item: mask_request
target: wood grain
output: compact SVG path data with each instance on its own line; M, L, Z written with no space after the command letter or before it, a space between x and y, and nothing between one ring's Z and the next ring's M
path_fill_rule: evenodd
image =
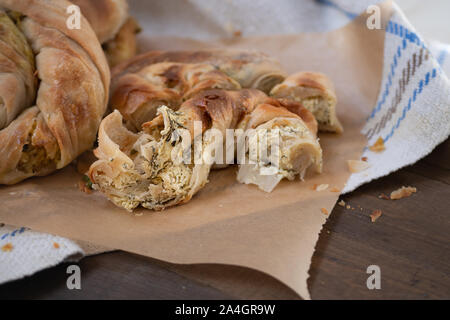
M416 164L364 186L350 194L342 197L353 209L336 206L323 229L317 245L310 272L309 287L313 299L450 299L450 141L446 140L430 155ZM83 259L79 264L82 271L82 290L71 291L66 288L66 264L43 271L29 278L0 286L0 298L63 299L289 299L298 299L297 295L289 288L268 276L252 270L230 266L203 265L185 266L175 265L123 252L113 252ZM378 199L380 193L387 194L404 185L411 185L419 190L409 198L395 201ZM381 290L367 290L367 267L374 264L381 267ZM381 209L384 214L375 222L371 223L370 214L375 209Z

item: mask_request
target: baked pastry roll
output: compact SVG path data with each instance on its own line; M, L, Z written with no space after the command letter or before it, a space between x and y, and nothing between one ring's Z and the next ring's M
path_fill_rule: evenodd
M290 76L271 90L270 95L276 98L284 98L300 102L302 105L313 113L318 123L320 131L324 131L340 133L344 130L336 114L336 106L337 100L333 83L326 75L320 73L310 72L299 72Z
M104 50L110 66L114 66L135 56L137 52L136 34L139 32L140 28L136 20L129 16L128 4L126 0L71 0L72 3L79 6L82 13L90 23L100 42L103 46Z
M107 105L110 76L108 65L98 39L85 18L81 17L81 30L70 30L66 25L67 16L66 9L71 3L64 0L29 0L25 1L7 0L0 0L0 26L3 31L0 36L0 184L12 184L33 176L45 175L68 164L78 155L92 147L101 120Z
M213 89L203 91L183 103L176 112L164 105L158 109L158 116L150 122L143 124L143 131L137 134L124 127L120 113L116 110L102 121L99 133L99 145L94 154L100 159L91 166L89 175L95 187L103 193L116 205L131 210L140 205L146 208L158 210L189 201L208 181L208 175L215 160L223 158L211 152L215 143L223 144L217 137L225 137L227 129L241 128L271 131L276 128L281 132L280 137L281 152L277 155L280 165L272 175L274 179L268 179L263 170L271 167L266 158L258 158L256 163L252 167L242 166L238 176L241 182L257 184L262 190L270 191L283 178L293 179L295 175L303 175L308 167L314 166L317 171L321 170L322 153L314 131L317 126L314 117L299 104L290 103L290 107L299 113L290 112L280 101L268 97L261 91L253 89L246 89L235 91ZM243 157L247 157L246 148ZM214 132L220 135L209 134Z

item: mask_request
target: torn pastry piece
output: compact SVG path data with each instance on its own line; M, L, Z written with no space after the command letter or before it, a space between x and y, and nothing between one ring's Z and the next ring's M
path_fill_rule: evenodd
M310 141L300 142L296 140L309 138L318 143L300 116L292 113L258 90L249 90L229 91L213 89L203 91L185 102L175 111L165 106L158 109L158 116L150 122L143 124L143 131L137 134L130 131L123 126L121 114L117 110L103 120L99 133L99 146L94 154L100 159L91 166L89 175L95 186L118 206L131 210L140 205L146 208L158 210L189 201L208 181L208 176L214 162L221 158L215 154L215 147L223 143L213 132L225 137L226 129L254 127L263 129L277 127L287 132L281 139L282 150L286 152L281 167L286 177L301 173L304 167L313 164L321 165L321 151L314 150L313 162L306 153L319 145L309 146ZM265 167L267 163L260 161L260 167ZM253 183L262 184L257 177Z
M239 83L209 64L196 64L182 63L162 62L149 65L134 73L128 73L114 80L115 82L112 88L112 95L110 103L111 107L120 111L127 124L127 127L133 130L139 130L142 124L151 120L156 116L156 111L159 106L164 105L176 110L183 102L202 90L218 88L218 89L237 90L241 88Z
M316 173L322 172L322 151L314 130L318 127L316 122L309 112L298 105L296 109L297 113L290 112L274 99L269 99L266 103L258 105L254 110L241 121L238 127L245 130L254 129L254 134L250 138L246 148L245 163L240 165L237 178L240 183L255 184L263 191L270 192L275 188L282 179L294 180L297 175L303 180L306 172L311 166ZM257 146L252 153L252 146ZM261 150L266 148L267 152Z
M129 16L129 10L127 0L71 0L72 3L79 6L82 14L86 17L103 47L110 66L112 67L135 56L137 52L136 34L140 31L140 27L135 19Z
M343 128L336 114L336 106L337 100L333 84L329 78L323 74L312 72L299 72L290 76L280 84L276 86L271 90L270 95L276 98L284 98L300 102L306 108L313 113L318 123L320 131L333 132L339 133L343 132Z
M85 18L81 17L81 30L72 30L67 27L67 8L72 4L65 0L32 0L26 1L0 0L0 27L2 31L0 37L0 122L0 184L13 184L29 177L46 175L65 166L93 145L101 119L106 109L110 79L109 69L98 39Z

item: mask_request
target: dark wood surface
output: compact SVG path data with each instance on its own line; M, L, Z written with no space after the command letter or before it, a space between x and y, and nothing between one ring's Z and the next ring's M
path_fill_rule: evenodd
M364 186L352 193L342 197L354 210L336 206L322 232L312 262L308 284L313 299L450 299L450 141L446 140L430 155L416 164ZM292 290L275 280L258 272L238 267L205 265L179 266L132 254L117 251L82 259L79 263L82 274L82 290L70 290L66 289L66 264L43 271L31 277L0 286L0 298L65 299L293 299L299 298ZM388 194L403 185L409 185L417 188L418 192L409 198L396 201L378 199L380 193ZM366 286L367 275L366 268L370 265L378 265L381 269L381 290L368 290ZM370 219L370 212L375 209L382 209L383 215L373 224Z

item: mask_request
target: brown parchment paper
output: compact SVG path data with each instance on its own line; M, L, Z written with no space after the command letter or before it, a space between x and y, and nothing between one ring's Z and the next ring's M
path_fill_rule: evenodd
M138 209L133 215L116 207L98 193L88 195L78 190L79 175L72 166L48 177L31 179L15 186L0 187L0 222L22 226L110 248L115 248L178 264L222 264L242 266L262 271L285 283L304 298L309 299L307 283L309 265L320 231L327 218L319 209L324 208L331 212L339 194L328 191L312 191L313 184L325 184L342 189L350 174L345 163L349 159L359 159L366 141L360 131L376 100L382 74L384 30L369 30L366 26L366 16L362 15L345 27L325 34L309 34L230 39L206 43L187 39L171 38L142 38L142 49L159 49L172 50L217 47L252 49L260 50L279 59L289 73L301 70L321 71L330 76L336 85L338 100L338 113L346 131L343 135L320 134L320 140L324 153L324 172L320 175L309 175L305 181L283 182L269 195L254 187L236 183L236 168L212 172L209 184L187 204L159 212ZM381 16L385 22L390 17L390 4L383 4Z

